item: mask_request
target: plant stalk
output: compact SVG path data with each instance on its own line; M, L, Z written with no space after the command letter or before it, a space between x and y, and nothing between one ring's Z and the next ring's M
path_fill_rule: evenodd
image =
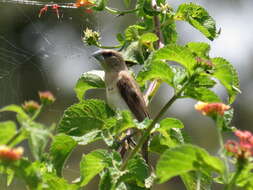
M225 184L228 184L229 182L229 165L228 160L225 154L225 151L224 142L221 130L221 128L223 127L219 126L219 122L217 120L219 119L216 119L217 130L219 143L220 147L219 153L221 158L222 158L223 161L225 166L225 171L224 176Z

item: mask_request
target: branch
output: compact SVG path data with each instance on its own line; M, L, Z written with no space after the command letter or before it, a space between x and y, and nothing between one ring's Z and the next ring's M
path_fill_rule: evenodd
M159 15L155 15L153 18L153 20L155 28L155 34L157 35L158 39L158 40L155 47L157 48L155 49L159 49L163 47L164 47L164 45L162 41L161 25L159 17ZM156 80L155 80L150 83L148 88L144 96L145 99L147 104L149 103L149 102L157 91L160 86L160 81ZM157 8L156 0L152 0L152 6L155 11Z

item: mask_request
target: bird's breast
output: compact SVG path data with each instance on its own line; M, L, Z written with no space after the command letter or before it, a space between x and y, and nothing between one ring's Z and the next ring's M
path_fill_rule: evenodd
M116 85L114 86L109 86L106 88L106 92L107 102L110 107L114 109L123 110L129 110L129 109L126 103L120 94L120 93Z

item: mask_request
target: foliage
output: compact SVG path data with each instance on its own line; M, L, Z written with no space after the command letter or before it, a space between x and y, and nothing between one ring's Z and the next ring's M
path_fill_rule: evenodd
M16 113L17 122L5 121L0 123L0 173L7 176L7 184L11 183L14 177L22 178L29 189L64 189L75 190L86 186L95 176L100 175L99 190L118 190L151 189L153 185L163 183L177 176L181 177L187 190L200 189L204 187L210 189L213 183L222 183L226 190L231 190L236 186L248 189L253 189L252 177L253 137L247 133L247 144L241 145L246 134L237 132L240 137L240 143L230 142L226 144L226 151L234 154L226 155L222 134L223 132L236 130L231 125L233 110L231 106L239 92L239 79L236 71L228 61L220 57L209 57L211 48L209 44L202 42L190 42L184 45L177 44L176 21L186 21L210 40L214 40L219 34L214 20L204 8L194 3L183 3L175 10L164 0L138 0L134 2L130 0L123 0L127 8L134 6L134 8L121 11L107 6L108 0L77 1L78 8L87 8L96 12L104 11L121 16L128 14L136 14L138 18L136 23L127 27L123 33L117 35L120 51L129 66L138 64L141 68L135 78L143 91L152 93L145 95L150 99L155 95L161 83L165 83L174 89L174 95L152 120L148 118L141 122L137 122L129 111L123 110L114 110L102 100L94 99L85 99L85 93L91 89L105 88L104 71L91 71L83 74L78 80L74 88L78 101L66 109L61 119L57 125L46 126L35 121L44 108L56 100L50 92L39 92L41 105L33 101L25 102L22 106L16 105L11 105L1 108L0 112L10 111ZM177 99L190 98L200 101L195 108L203 114L212 118L215 123L221 144L221 149L217 156L212 156L204 149L192 144L186 143L183 123L175 118L160 119L167 110ZM96 149L82 156L80 163L80 177L72 183L68 182L62 175L67 160L78 145L86 145L97 141L101 140L107 145L109 149ZM89 45L107 48L101 45L99 32L85 29L83 41ZM136 143L128 143L129 151L126 158L119 152L130 129L140 136ZM148 139L148 154L157 154L159 158L154 168L139 154L141 149ZM224 104L221 99L212 89L218 82L227 89L228 99ZM26 158L20 148L14 148L23 141L28 141L32 159ZM229 166L230 159L234 161L236 170L232 172ZM240 153L236 148L240 146Z

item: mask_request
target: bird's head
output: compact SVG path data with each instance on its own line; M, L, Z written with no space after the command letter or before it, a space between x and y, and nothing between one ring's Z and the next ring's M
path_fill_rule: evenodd
M121 54L118 52L114 50L99 50L95 52L91 55L94 57L99 61L105 71L110 72L119 72L119 71L127 69L125 62Z

